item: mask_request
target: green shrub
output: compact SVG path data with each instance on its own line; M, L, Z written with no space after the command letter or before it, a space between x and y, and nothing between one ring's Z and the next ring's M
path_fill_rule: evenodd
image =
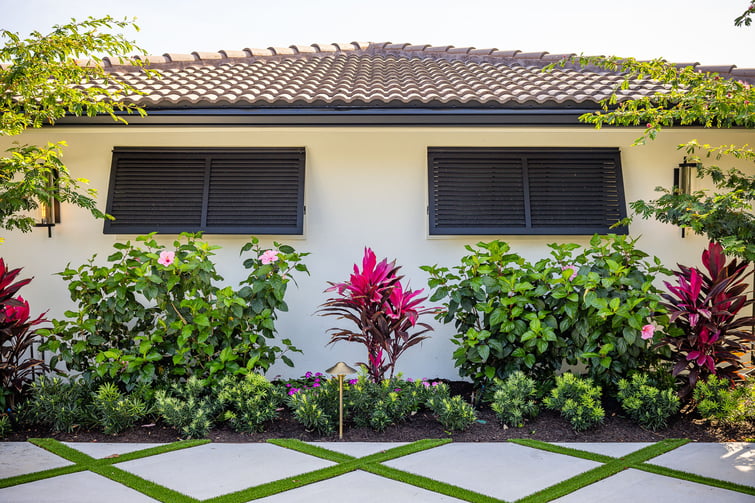
M504 380L499 380L495 383L491 407L501 423L510 426L522 427L526 418L536 417L540 410L536 401L537 393L534 379L527 377L522 371L517 371Z
M94 394L93 399L93 411L98 424L106 434L116 434L132 426L148 413L148 405L136 395L124 396L113 383L107 383L100 386Z
M65 381L57 377L45 377L34 381L31 386L30 398L22 405L23 421L32 424L36 424L47 427L56 432L72 432L78 428L86 428L96 424L96 418L93 412L92 393L90 386L81 381Z
M296 420L302 424L308 430L313 430L323 434L331 434L337 429L339 416L338 405L338 380L331 379L319 387L299 390L291 393L287 399L287 405L291 409ZM346 408L344 404L344 415L346 415Z
M713 375L709 375L706 381L702 379L698 381L693 393L693 399L701 416L708 421L713 420L732 424L755 420L755 378L750 378L743 383L735 386L727 379Z
M456 331L452 341L459 347L452 354L461 375L470 377L479 386L485 386L496 377L502 379L519 370L539 381L546 380L559 370L564 360L571 365L584 365L589 375L598 383L612 385L631 371L649 368L658 358L658 354L650 349L651 341L641 337L651 318L658 326L667 324L658 290L652 283L660 273L667 273L656 257L651 265L645 253L635 248L635 241L619 235L599 236L595 235L587 247L571 244L551 244L551 257L532 263L511 251L507 243L496 241L465 247L470 252L452 272L446 267L422 266L430 276L428 283L434 291L430 301L444 300L445 311L437 316L446 323L454 322Z
M360 376L359 379L350 381L345 404L349 412L349 416L356 426L364 427L368 426L378 431L383 431L389 426L405 421L409 417L417 412L426 402L430 385L425 386L423 381L408 382L395 377L376 383L364 376Z
M265 370L279 358L289 365L293 362L283 353L297 350L288 339L283 339L280 346L274 344L276 312L287 310L284 296L293 271L308 271L300 259L307 254L296 253L293 248L275 243L276 249L263 252L256 238L242 247L242 253L252 251L252 256L243 262L250 273L237 289L219 284L224 280L216 271L212 258L217 247L200 240L202 234L184 234L169 248L158 244L153 234L138 237L135 245L130 242L114 244L115 252L107 258L107 265L97 265L93 259L77 268L67 267L60 275L67 281L71 298L77 305L76 309L66 312L66 320L53 320L53 328L43 332L49 337L41 349L53 351L52 365L63 360L69 370L78 371L86 381L121 383L127 391L141 384L162 387L195 375L207 386L215 385L223 376Z
M544 403L547 408L558 411L569 421L575 431L584 431L602 422L605 414L604 410L601 404L601 388L593 384L591 379L578 377L570 373L566 373L556 377L556 387L552 390L550 395L544 399Z
M643 427L654 431L666 427L668 418L677 413L680 407L680 400L676 393L671 389L660 390L650 384L648 376L643 374L634 374L630 380L623 379L618 382L618 398L623 408L632 419Z
M203 438L215 424L215 420L220 408L216 397L211 392L196 376L192 376L184 383L172 384L169 391L161 390L157 391L155 395L156 409L166 423L178 429L188 438Z
M8 434L12 432L12 425L9 416L6 414L0 414L0 438L5 438Z
M476 413L472 405L464 401L461 396L446 397L440 396L430 398L427 403L428 406L436 417L446 430L457 431L462 431L468 429L477 419Z
M217 396L218 402L224 410L223 419L229 422L235 431L252 433L263 431L266 423L277 417L277 410L282 401L282 393L261 374L251 373L240 379L229 376L221 380L218 387L219 391Z

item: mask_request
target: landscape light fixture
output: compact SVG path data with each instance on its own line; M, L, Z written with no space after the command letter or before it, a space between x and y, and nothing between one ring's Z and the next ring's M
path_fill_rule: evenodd
M34 227L46 227L48 230L48 237L52 238L52 227L61 223L60 212L60 203L56 196L58 192L58 183L59 183L57 171L52 171L49 176L49 182L51 190L48 197L39 201L38 206L38 216Z
M691 174L693 168L700 168L700 162L688 162L686 156L685 156L682 163L678 164L678 168L674 168L674 176L673 185L675 193L680 194L690 195L692 191L691 186L692 175ZM682 226L682 237L685 238L685 228Z
M327 370L326 373L337 376L339 384L339 439L343 439L343 382L345 375L355 374L357 371L343 362L339 362Z

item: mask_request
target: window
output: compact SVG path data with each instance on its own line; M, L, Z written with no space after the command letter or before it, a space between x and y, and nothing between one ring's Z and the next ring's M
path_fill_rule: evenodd
M623 228L609 230L609 227L626 216L619 150L614 148L454 148L432 147L428 149L429 221L431 235L479 234L567 234L620 233L627 231Z
M107 207L107 212L115 217L115 221L106 221L104 229L105 234L158 232L171 233L204 231L210 233L235 234L303 234L303 205L305 149L301 148L148 148L116 147L113 152Z

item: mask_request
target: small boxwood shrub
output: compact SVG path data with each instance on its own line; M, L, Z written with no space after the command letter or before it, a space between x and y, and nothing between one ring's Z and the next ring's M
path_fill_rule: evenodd
M593 383L591 379L578 377L570 373L566 373L556 377L556 387L552 390L550 395L544 399L544 403L547 408L558 411L569 421L575 431L584 431L602 422L606 413L601 404L601 388Z
M518 371L512 374L504 380L499 380L495 383L491 405L492 409L501 423L508 426L522 427L526 418L533 418L540 412L536 401L537 393L535 380Z
M58 377L45 377L36 380L32 383L29 399L20 406L20 413L22 422L47 427L56 432L73 432L78 428L85 429L97 423L92 404L92 388L84 382L74 380L66 381Z
M698 381L693 393L693 399L702 418L711 421L719 421L725 423L739 423L747 421L755 421L755 378L751 378L740 384L734 385L727 379L710 374L707 379Z
M619 380L617 396L622 407L632 419L643 427L654 431L665 428L669 417L678 412L680 405L679 396L671 389L661 390L650 384L648 376L644 374L634 374L630 380L625 379Z
M169 390L158 390L155 395L156 409L166 423L178 429L188 438L200 438L206 436L209 430L213 427L220 408L217 397L212 394L211 388L204 386L196 376L192 376L184 383L172 384Z
M442 396L436 396L429 399L427 404L437 419L446 430L457 431L462 431L468 429L477 419L476 413L472 405L464 401L461 396L456 395L452 397Z
M127 396L120 392L115 384L107 383L100 386L93 395L92 409L98 426L107 434L116 434L132 426L149 412L148 405L139 397L135 393Z
M217 396L219 404L224 410L223 419L229 422L235 431L251 433L263 431L266 423L274 419L278 414L277 410L282 401L282 392L260 374L253 373L239 379L230 375L219 382L219 391Z

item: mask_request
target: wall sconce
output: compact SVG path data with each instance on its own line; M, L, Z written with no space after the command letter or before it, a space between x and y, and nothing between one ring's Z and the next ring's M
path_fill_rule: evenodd
M48 230L48 237L52 238L52 228L57 224L61 223L60 214L60 203L57 197L52 196L47 200L43 200L38 203L38 216L34 227L46 227ZM58 176L57 171L53 171L50 175L49 179L50 186L53 188L52 193L57 196L58 190Z
M674 168L674 182L673 180L674 193L679 194L684 194L689 195L692 191L691 186L692 174L692 169L700 167L700 163L694 162L687 162L687 157L685 156L682 163L679 164L677 168ZM683 239L685 236L685 228L682 227L681 234Z
M338 362L337 364L327 370L326 373L337 376L339 383L339 439L343 439L343 382L345 375L353 374L357 371L343 362Z

